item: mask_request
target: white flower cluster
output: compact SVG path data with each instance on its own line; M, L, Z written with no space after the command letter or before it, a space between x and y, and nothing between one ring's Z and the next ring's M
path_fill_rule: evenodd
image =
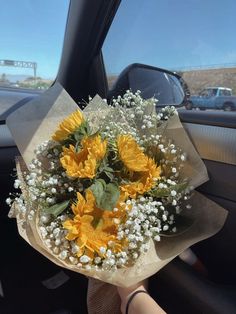
M53 254L57 255L59 259L64 260L68 259L69 262L75 265L79 264L79 260L76 256L76 254L79 250L79 248L74 241L68 241L66 238L67 230L63 229L62 224L68 217L67 215L60 215L55 219L52 220L52 216L42 213L41 213L39 225L39 229L41 237L45 244L47 248L51 250Z
M29 173L25 174L25 178L27 185L29 194L29 198L32 202L36 201L41 207L50 206L56 203L58 195L61 197L64 195L69 195L75 191L83 191L83 186L80 182L73 180L67 176L65 172L61 167L59 160L59 156L60 152L55 145L55 142L51 141L46 141L37 147L35 151L36 155L29 166ZM15 182L14 187L16 188L20 187L20 183L18 179ZM7 199L8 204L10 204L11 198Z
M11 206L13 202L16 202L17 205L21 215L25 216L26 212L26 208L24 199L22 194L18 194L13 196L15 197L13 198L9 197L6 199L6 203L10 206Z
M169 215L169 211L165 209L165 207L161 201L156 201L151 197L146 198L144 197L140 197L134 201L134 199L126 201L127 209L127 214L128 218L125 224L119 226L118 239L122 239L127 238L129 243L128 249L131 253L133 258L135 259L142 253L147 251L149 247L148 243L152 238L156 241L160 241L162 233L168 230L172 232L176 232L176 228L172 226L174 222L174 214ZM131 209L128 207L131 206Z
M127 90L123 97L119 96L115 99L113 99L113 108L108 116L103 120L101 124L106 126L102 132L104 136L110 139L115 139L118 134L130 134L137 142L141 146L145 147L145 144L152 144L157 145L162 135L153 135L154 131L166 120L176 113L176 109L172 106L173 107L165 107L159 112L156 111L156 107L157 99L153 98L146 100L141 97L141 92L139 91L133 93L129 90Z
M113 271L121 267L125 267L129 261L133 262L143 253L147 252L149 248L149 242L151 238L155 241L160 241L162 234L166 232L175 233L177 229L174 224L175 220L175 213L170 213L163 202L159 201L155 201L152 197L138 197L140 198L126 201L127 219L124 224L119 225L117 236L118 240L128 239L128 247L124 250L118 253L114 253L113 248L114 244L111 240L108 244L108 248L100 247L100 255L91 260L91 258L85 254L79 257L77 255L80 248L75 241L68 241L66 238L67 231L63 229L62 224L69 216L65 214L59 216L54 220L47 214L41 213L39 230L42 238L47 248L51 250L58 258L68 263L88 270L93 269L97 271L104 270L109 271Z
M89 270L92 268L99 271L99 269L108 270L114 270L125 265L128 261L129 257L125 251L122 251L118 253L114 253L113 250L114 243L111 240L108 244L109 248L101 247L100 250L101 255L96 257L91 262L91 258L85 254L78 257L77 254L80 248L75 241L68 241L66 238L67 231L62 227L62 223L67 219L68 219L68 215L60 215L55 219L53 221L51 216L49 215L41 213L39 226L39 230L42 239L46 247L50 250L60 259L78 267L82 267L87 270Z

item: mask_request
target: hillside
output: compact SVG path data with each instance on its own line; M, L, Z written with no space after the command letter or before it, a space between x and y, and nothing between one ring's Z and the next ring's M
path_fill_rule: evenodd
M219 69L196 70L182 72L182 76L183 78L186 82L187 83L190 90L191 94L196 94L200 92L203 88L208 87L220 86L225 87L232 88L234 94L236 94L236 68L223 68Z
M219 69L207 69L178 72L183 78L186 82L192 95L197 94L203 89L207 87L221 86L230 88L233 90L233 94L236 95L236 68L221 68ZM0 78L0 85L6 86L11 85L13 81L18 87L39 89L47 89L51 85L53 81L39 78L28 77L24 75L7 75L3 74ZM109 75L108 78L108 84L110 89L116 79L118 75Z
M182 72L179 72L188 85L190 90L191 94L196 94L206 87L220 86L225 87L232 88L234 94L236 95L236 68L221 68L220 69L216 69L194 70ZM117 77L116 75L112 75L108 77L108 84L110 88Z

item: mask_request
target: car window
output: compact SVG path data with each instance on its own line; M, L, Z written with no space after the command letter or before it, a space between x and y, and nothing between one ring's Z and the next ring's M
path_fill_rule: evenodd
M51 85L57 74L59 65L69 5L69 0L42 0L38 1L30 0L2 0L0 12L0 36L1 40L0 59L0 87L6 87L40 89L46 89Z
M210 89L209 92L209 96L212 97L216 96L217 95L217 91L218 91L215 87L214 89Z
M231 96L232 92L231 94L231 90L225 89L221 89L219 93L220 96Z
M236 42L232 40L234 35L236 3L234 0L217 1L191 0L187 1L183 0L176 1L172 0L151 0L147 2L140 0L128 0L122 1L103 46L103 53L109 86L113 83L119 73L130 64L138 62L174 71L180 74L188 86L191 96L199 95L202 90L213 86L212 95L217 95L218 87L231 88L236 95ZM207 110L226 110L223 103L216 108L208 102L201 105ZM194 98L189 100L193 103L189 108L198 110L200 105L195 104ZM232 107L227 106L227 110L236 110L236 99L232 99Z
M209 94L208 90L204 90L200 92L199 95L203 97L205 97L209 96Z

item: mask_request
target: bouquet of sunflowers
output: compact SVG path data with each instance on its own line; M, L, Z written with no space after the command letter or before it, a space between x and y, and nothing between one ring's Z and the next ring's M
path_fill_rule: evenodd
M11 214L17 218L19 231L24 238L34 247L57 264L72 270L115 284L127 286L153 274L190 245L217 232L223 224L226 214L220 207L196 193L192 196L193 188L207 180L206 170L179 122L177 112L174 107L166 107L156 112L156 99L144 100L138 90L135 94L128 90L125 95L113 100L111 106L97 96L91 100L84 110L74 110L75 105L69 97L58 85L41 97L50 104L50 93L65 93L62 102L73 103L63 119L59 123L61 110L57 111L59 107L56 103L50 116L40 120L47 121L46 128L39 124L29 147L18 144L27 166L19 158L17 163L18 177L15 182L15 188L21 187L21 192L6 200L12 207ZM13 125L14 117L10 117L8 125L17 138ZM201 216L204 209L207 213L206 220ZM183 135L181 139L177 137L176 131Z

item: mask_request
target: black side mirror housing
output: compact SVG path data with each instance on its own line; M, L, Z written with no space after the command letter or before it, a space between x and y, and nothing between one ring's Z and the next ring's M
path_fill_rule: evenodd
M130 89L134 92L140 89L142 97L146 99L154 97L158 100L157 105L158 107L162 107L168 105L172 105L177 107L182 105L186 101L185 88L186 84L181 77L181 76L174 72L159 68L138 63L134 63L125 68L118 77L108 94L108 99L116 98L119 95L123 95L126 91L126 90Z

